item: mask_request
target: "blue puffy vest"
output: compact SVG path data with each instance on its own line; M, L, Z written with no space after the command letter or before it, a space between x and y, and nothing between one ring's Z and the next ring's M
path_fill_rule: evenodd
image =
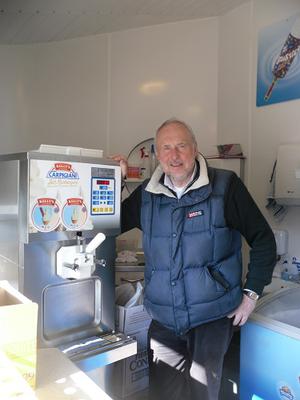
M179 199L161 194L154 194L142 189L141 223L143 234L143 247L146 261L145 272L145 290L144 305L152 318L178 334L182 334L203 323L221 318L225 316L239 305L242 299L241 280L242 272L241 249L241 238L240 233L226 226L224 215L224 196L233 172L209 168L209 184L186 193Z

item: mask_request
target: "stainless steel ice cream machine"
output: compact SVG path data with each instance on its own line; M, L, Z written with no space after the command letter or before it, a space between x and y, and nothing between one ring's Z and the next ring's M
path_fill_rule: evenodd
M115 248L115 238L119 233L120 223L121 174L120 167L113 162L99 157L93 154L84 155L79 152L75 154L67 154L63 148L54 153L42 150L0 156L0 227L0 277L14 282L20 291L39 305L38 343L40 347L58 347L72 360L85 370L113 362L136 353L136 341L115 332L114 270Z

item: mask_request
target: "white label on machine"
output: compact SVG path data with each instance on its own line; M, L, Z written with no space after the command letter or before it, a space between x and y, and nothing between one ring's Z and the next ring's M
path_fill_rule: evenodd
M85 203L83 198L75 197L73 198L67 198L61 212L61 217L63 225L68 229L73 230L80 230L85 224L87 220L87 207Z
M83 230L90 230L94 229L93 217L101 215L111 215L115 213L115 185L114 170L105 166L94 164L75 162L65 162L46 160L30 160L30 183L29 188L30 204L29 219L28 224L30 233L39 232Z
M32 208L31 216L31 220L33 225L38 231L45 232L49 232L56 229L60 222L60 206L57 200L52 198L46 197L37 198Z

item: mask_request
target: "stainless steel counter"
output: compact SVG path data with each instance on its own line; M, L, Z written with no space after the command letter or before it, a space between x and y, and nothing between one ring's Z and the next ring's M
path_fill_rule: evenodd
M98 386L81 370L62 353L62 352L55 348L48 348L46 349L38 349L37 358L37 383L35 393L38 400L100 400L113 400Z

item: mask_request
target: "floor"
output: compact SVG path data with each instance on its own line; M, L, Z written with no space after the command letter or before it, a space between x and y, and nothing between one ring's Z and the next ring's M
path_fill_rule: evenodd
M239 364L240 342L240 331L235 332L229 349L225 357L224 364L222 384L220 393L219 400L239 400ZM145 391L139 392L123 400L148 400L148 395L147 390Z

